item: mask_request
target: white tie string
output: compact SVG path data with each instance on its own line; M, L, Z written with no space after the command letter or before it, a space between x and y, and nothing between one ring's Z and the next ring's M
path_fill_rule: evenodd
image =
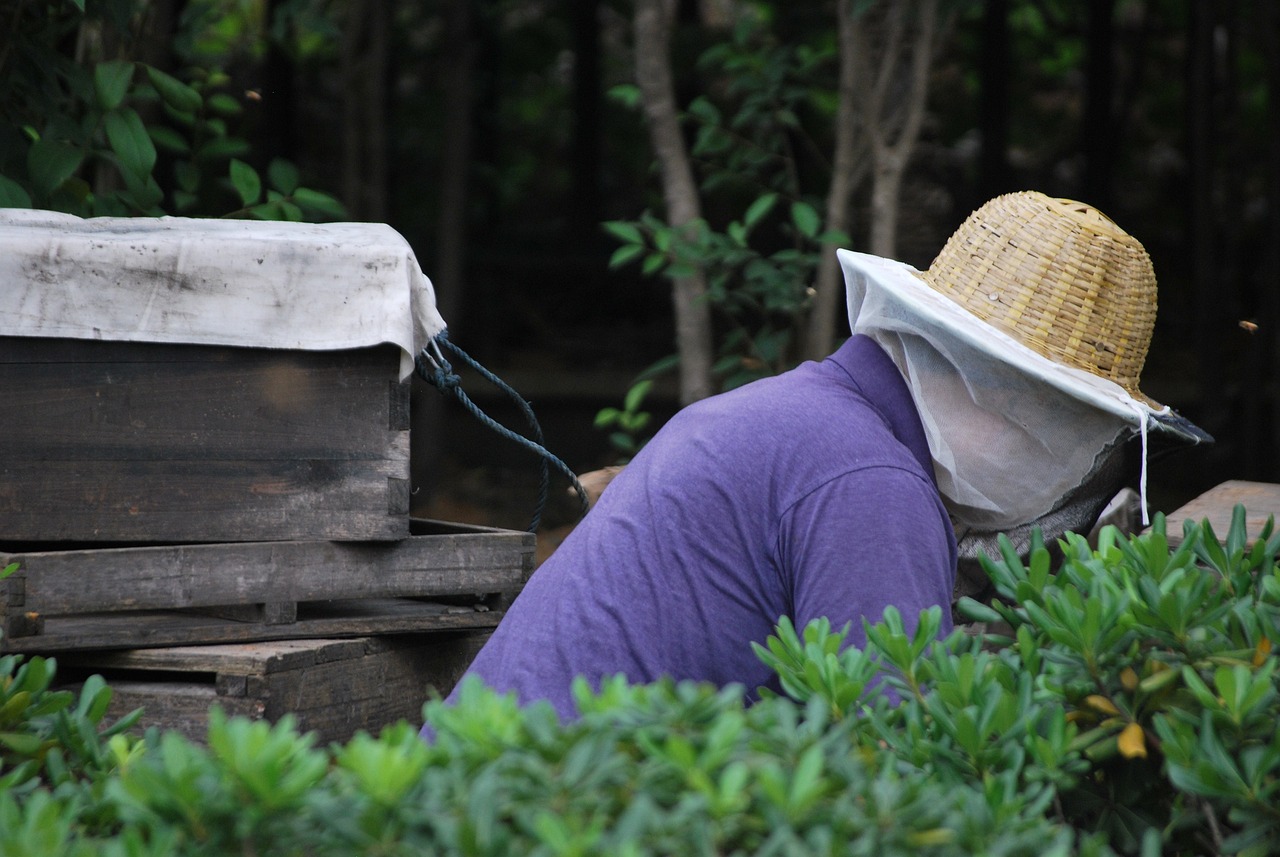
M1150 522L1147 499L1148 449L1148 427L1149 409L1141 403L1135 400L1129 400L1129 404L1138 416L1141 441L1142 454L1139 485L1140 503L1143 527L1148 526Z

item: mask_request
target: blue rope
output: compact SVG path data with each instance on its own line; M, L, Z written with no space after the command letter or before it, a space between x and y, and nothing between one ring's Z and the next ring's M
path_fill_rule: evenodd
M417 374L444 394L451 394L478 420L502 436L534 452L539 456L540 472L540 486L536 509L527 531L534 532L538 529L548 496L550 479L548 464L554 465L558 471L567 477L580 501L580 514L585 514L588 507L588 498L576 475L564 462L546 449L544 437L539 423L529 403L507 384L448 339L446 331L440 331L414 361ZM461 389L461 380L441 351L440 346L447 348L460 359L505 393L518 405L531 428L532 439L519 434L503 426L484 413Z

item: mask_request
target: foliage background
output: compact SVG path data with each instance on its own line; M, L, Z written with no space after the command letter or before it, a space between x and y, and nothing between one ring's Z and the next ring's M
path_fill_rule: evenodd
M0 175L19 175L30 105L58 105L48 86L67 94L70 68L119 59L135 60L234 100L239 108L223 116L225 136L245 143L233 154L260 177L262 203L277 184L318 189L342 200L347 218L387 221L408 238L435 285L454 340L525 393L546 423L548 444L579 472L611 461L613 453L590 419L601 406L620 403L636 374L673 351L669 289L634 266L609 267L618 240L600 225L662 210L641 114L608 93L634 81L629 0L437 0L394 4L363 0L9 0L0 29ZM1276 321L1280 255L1280 111L1273 96L1280 73L1280 12L1267 0L1209 3L1196 0L973 0L943 4L953 17L932 67L927 119L906 175L897 256L922 268L966 212L998 192L1025 187L1093 202L1145 243L1156 264L1162 306L1145 385L1152 396L1175 405L1219 438L1217 446L1151 472L1151 497L1165 511L1226 478L1275 479ZM733 74L698 61L709 48L726 45L745 14L763 15L772 43L828 56L835 36L833 2L779 3L681 0L672 43L672 64L682 108L703 96L730 105ZM416 394L415 453L420 502L426 502L465 467L527 468L528 460L448 408L426 387ZM221 215L243 204L246 185L229 180L224 160L203 164L202 200L190 212ZM22 25L78 7L96 24L57 33L51 54L33 56ZM713 198L706 217L717 229L741 215L753 196L724 191ZM820 142L829 136L830 98L814 83L804 129ZM154 173L168 209L173 209L176 155L160 146ZM866 187L855 192L850 244L865 249L868 232ZM659 421L677 405L668 379L658 378L645 403ZM83 175L91 186L113 181L100 166ZM796 159L820 188L822 164ZM834 67L819 61L811 79L833 81ZM761 74L763 96L787 94ZM491 523L520 526L525 510ZM305 212L312 218L337 217L333 207ZM476 385L480 404L505 412Z

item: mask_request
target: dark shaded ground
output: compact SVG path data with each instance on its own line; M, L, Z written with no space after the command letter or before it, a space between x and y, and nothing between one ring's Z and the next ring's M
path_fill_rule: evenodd
M449 467L443 475L440 487L426 502L415 507L414 516L509 529L527 530L538 502L539 482L536 465L520 468L491 466ZM548 493L548 499L537 534L537 563L543 561L571 530L577 519L577 504L564 478L553 476Z

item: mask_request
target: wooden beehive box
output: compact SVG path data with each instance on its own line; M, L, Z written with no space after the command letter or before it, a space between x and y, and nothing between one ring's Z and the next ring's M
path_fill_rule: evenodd
M52 653L91 649L158 647L468 629L491 629L532 572L536 537L531 533L414 519L411 535L397 542L295 541L210 544L0 553L0 567L15 564L18 569L0 582L0 651Z
M414 357L444 325L434 307L434 295L403 238L382 224L275 224L171 218L90 218L0 208L0 543L167 543L318 539L395 540L409 535L409 386Z
M372 732L402 719L418 725L423 705L431 693L448 694L489 634L479 631L342 639L318 639L67 654L59 657L59 677L72 687L89 674L102 674L114 692L106 715L113 720L141 707L145 711L139 726L178 731L196 742L205 741L210 707L218 704L227 715L274 721L292 713L301 732L315 732L320 743L346 740L359 729Z
M399 539L409 534L409 384L398 381L399 355L395 346L315 352L79 340L0 337L0 520L0 542L215 542L278 539Z

